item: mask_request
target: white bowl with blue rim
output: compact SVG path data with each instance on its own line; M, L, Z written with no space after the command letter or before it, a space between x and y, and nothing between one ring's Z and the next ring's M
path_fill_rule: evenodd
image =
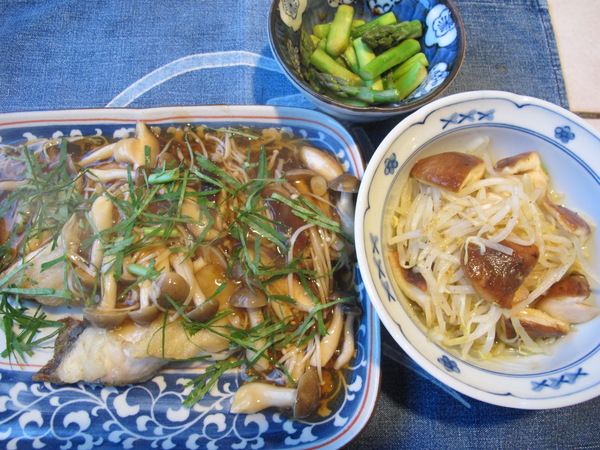
M562 407L579 403L600 396L600 316L586 323L577 325L575 330L557 341L548 355L482 360L469 357L464 359L455 351L441 346L430 340L420 321L416 318L409 302L395 283L383 252L386 241L390 234L389 207L395 206L393 198L415 161L424 156L445 151L466 149L480 139L489 138L490 151L494 160L532 150L538 151L553 188L564 195L570 209L584 212L596 225L600 223L600 133L574 114L553 104L534 98L496 91L479 91L452 95L432 102L401 121L384 139L369 162L358 194L356 217L356 245L359 265L367 293L381 321L403 350L427 372L456 391L476 399L496 405L525 409L541 409ZM600 275L600 246L598 233L594 232L589 245L593 270ZM592 283L592 304L600 305L599 288Z
M408 113L428 103L440 95L450 84L457 74L464 58L466 44L464 26L458 9L452 0L274 0L269 11L269 40L272 52L289 81L298 89L318 108L340 119L358 122L374 121ZM400 103L383 106L352 106L333 99L315 90L306 80L302 74L300 52L300 29L311 31L314 25L331 21L339 4L351 4L355 9L355 18L368 21L377 15L393 11L400 21L419 20L423 23L424 34L420 39L422 50L426 55L430 63L428 76L416 90Z

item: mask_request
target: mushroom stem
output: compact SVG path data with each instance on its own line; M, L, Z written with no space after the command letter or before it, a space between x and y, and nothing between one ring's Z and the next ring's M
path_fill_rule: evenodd
M117 180L126 180L128 171L125 169L112 168L114 169L90 169L85 172L86 176L103 182L107 182Z
M299 156L302 162L305 166L319 175L323 176L328 183L345 172L344 170L333 156L321 150L308 146L304 146L299 149Z
M171 255L170 259L171 263L176 273L185 279L190 288L190 292L184 304L187 305L191 302L197 306L201 304L206 300L206 296L200 287L195 277L192 265L189 259L186 258L184 254L180 253Z
M247 312L251 328L257 327L264 322L264 317L261 308L248 308ZM264 356L260 356L253 365L256 370L265 371L270 368L270 363L268 358ZM256 350L259 350L263 348L267 342L265 338L260 338L254 341L254 346ZM246 356L248 360L253 361L256 357L259 351L248 349L246 351Z
M153 288L153 281L149 280L145 280L140 283L139 288L140 296L138 309L128 313L129 317L135 322L142 325L146 325L152 322L158 315L160 311L155 305L151 303L150 296L151 291Z
M334 369L339 370L348 365L348 364L354 355L355 351L354 324L355 319L360 312L359 311L355 311L349 308L346 314L344 325L344 329L342 347L341 351L334 364Z
M160 151L160 144L158 140L147 126L142 122L136 123L136 137L123 139L118 141L104 146L79 161L79 165L84 166L113 157L118 162L122 162L132 164L136 168L142 166L151 167L155 166L157 157Z
M255 382L244 384L236 391L230 411L235 414L242 413L251 414L270 407L287 408L291 408L296 396L296 389L287 387L277 386L265 383Z
M97 306L84 308L83 314L86 319L96 327L101 328L113 328L122 324L128 316L126 310L120 310L116 308L117 290L117 281L114 276L114 269L113 265L117 255L104 255L102 262L102 273L101 278L102 294L101 303Z
M0 191L13 191L18 189L23 186L27 185L29 182L29 180L22 180L18 181L10 180L0 180Z
M112 227L114 205L112 201L104 195L100 195L93 203L90 212L90 219L99 234ZM92 268L98 268L102 262L104 251L102 248L102 238L98 237L93 241L90 260Z
M190 198L186 198L183 203L181 209L181 216L189 218L191 220L187 225L188 230L197 238L203 237L203 239L209 241L214 239L218 236L218 232L214 229L211 228L207 230L205 229L209 226L209 222L204 215L198 204Z
M304 312L311 312L315 305L313 299L309 296L300 282L297 278L291 274L286 278L281 278L272 282L266 287L275 294L286 295L294 299L295 303L292 305L298 310Z
M327 335L322 338L320 342L319 347L312 356L311 365L318 367L324 367L333 356L339 343L344 325L342 310L343 306L341 304L337 304L334 308L333 317L327 329Z
M260 382L246 383L239 388L234 396L230 412L235 414L240 413L252 414L270 407L274 407L292 410L294 418L305 418L312 414L318 406L318 402L321 394L318 376L314 368L309 367L299 380L296 389L288 387L282 387Z

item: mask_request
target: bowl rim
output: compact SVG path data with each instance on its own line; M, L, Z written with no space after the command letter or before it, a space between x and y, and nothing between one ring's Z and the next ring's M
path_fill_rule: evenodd
M445 91L456 77L462 66L466 51L466 33L462 16L453 0L438 0L449 8L454 19L457 30L458 48L457 56L452 69L444 81L425 96L413 102L401 104L393 107L383 106L357 106L341 103L312 89L304 80L297 77L284 62L280 54L281 49L275 38L275 22L278 15L278 7L282 0L274 0L271 4L269 11L268 28L268 36L271 52L287 77L301 92L331 108L336 108L351 113L361 113L398 114L411 112L436 99Z
M435 378L459 392L471 397L495 405L529 410L565 407L586 401L600 395L600 382L596 373L594 384L582 390L571 392L565 395L546 398L523 398L509 394L504 395L489 391L484 391L480 387L471 385L450 375L434 364L405 334L401 327L390 315L384 306L374 282L369 275L374 272L367 265L368 259L366 245L367 241L378 237L367 236L363 219L370 207L368 193L370 185L378 168L387 154L391 145L405 132L414 126L424 124L430 115L442 108L454 105L489 99L510 102L518 106L526 104L546 109L578 125L594 139L600 141L600 133L578 116L564 108L544 100L504 91L482 90L455 94L436 100L414 112L401 120L380 143L367 165L358 194L355 219L355 240L358 263L367 292L382 322L399 346L420 366ZM600 345L585 357L600 359ZM540 379L540 372L533 375L521 375L525 378L536 376ZM432 342L446 354L448 350ZM479 366L477 370L491 372ZM470 365L461 358L455 357L463 363ZM554 372L566 372L562 369Z

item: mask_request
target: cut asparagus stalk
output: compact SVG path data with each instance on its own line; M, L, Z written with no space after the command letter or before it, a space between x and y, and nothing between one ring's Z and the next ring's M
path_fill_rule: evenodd
M427 76L427 68L421 63L417 61L403 74L398 78L396 80L395 84L398 91L400 99L403 100L409 95L424 81Z
M315 68L321 72L339 77L339 78L352 85L359 85L364 84L363 80L357 75L339 64L324 51L318 47L311 56L310 61Z
M352 22L354 15L354 8L349 5L340 5L337 9L328 34L327 39L326 51L332 56L337 56L341 55L348 45L350 41L350 37Z
M359 75L364 80L372 80L386 71L397 65L402 63L421 50L419 42L413 39L407 39L400 44L384 52L379 55L369 63L360 69Z

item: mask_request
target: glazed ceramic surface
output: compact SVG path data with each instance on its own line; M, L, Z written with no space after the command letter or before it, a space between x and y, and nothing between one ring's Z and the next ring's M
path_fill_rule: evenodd
M352 0L275 0L272 5L269 20L269 37L272 51L289 80L319 108L339 118L354 121L373 121L412 111L434 99L447 87L456 75L463 60L465 48L465 35L463 25L458 10L452 1L440 0L392 0L382 1L370 0L366 1ZM310 32L315 24L331 22L336 9L339 4L349 4L355 7L355 18L361 18L367 21L376 16L391 11L395 13L399 21L419 20L423 23L424 35L420 40L422 48L430 63L428 76L421 86L402 102L391 106L356 107L343 104L313 90L301 75L299 41L301 27Z
M145 383L122 387L93 386L81 384L62 386L31 381L31 376L51 358L53 349L39 350L25 362L0 359L0 440L10 448L228 448L339 448L355 437L370 419L379 390L379 324L361 283L354 286L361 299L364 313L357 331L357 355L341 380L341 391L327 403L328 412L315 421L297 421L273 410L247 415L229 414L232 398L241 381L236 372L226 373L204 399L189 409L181 406L190 389L184 386L197 376L202 367L184 365L172 366ZM99 109L20 113L0 115L0 143L9 144L36 137L100 134L111 137L132 133L137 120L160 126L194 123L219 127L240 126L284 128L336 154L348 171L360 177L363 172L363 163L358 149L352 138L338 122L319 112L294 108L280 108L261 106L208 106L143 109ZM63 308L50 316L77 315ZM0 338L0 348L5 349L3 332Z
M478 359L472 358L462 359L457 352L440 346L430 340L414 309L396 284L384 255L386 243L391 234L390 209L397 205L399 190L416 160L425 156L446 151L469 151L488 138L492 160L534 150L538 152L555 191L562 193L569 208L579 211L596 224L600 223L600 137L598 132L572 113L544 101L502 92L485 91L457 94L436 101L412 114L396 126L378 147L368 166L358 195L356 218L356 240L358 259L368 294L384 325L403 349L429 373L456 390L477 399L497 405L527 409L555 408L575 404L600 395L600 316L584 324L575 325L575 330L557 341L548 355ZM596 231L589 244L591 263L597 278L600 273L599 240ZM591 302L599 306L598 286L591 282L593 290Z

